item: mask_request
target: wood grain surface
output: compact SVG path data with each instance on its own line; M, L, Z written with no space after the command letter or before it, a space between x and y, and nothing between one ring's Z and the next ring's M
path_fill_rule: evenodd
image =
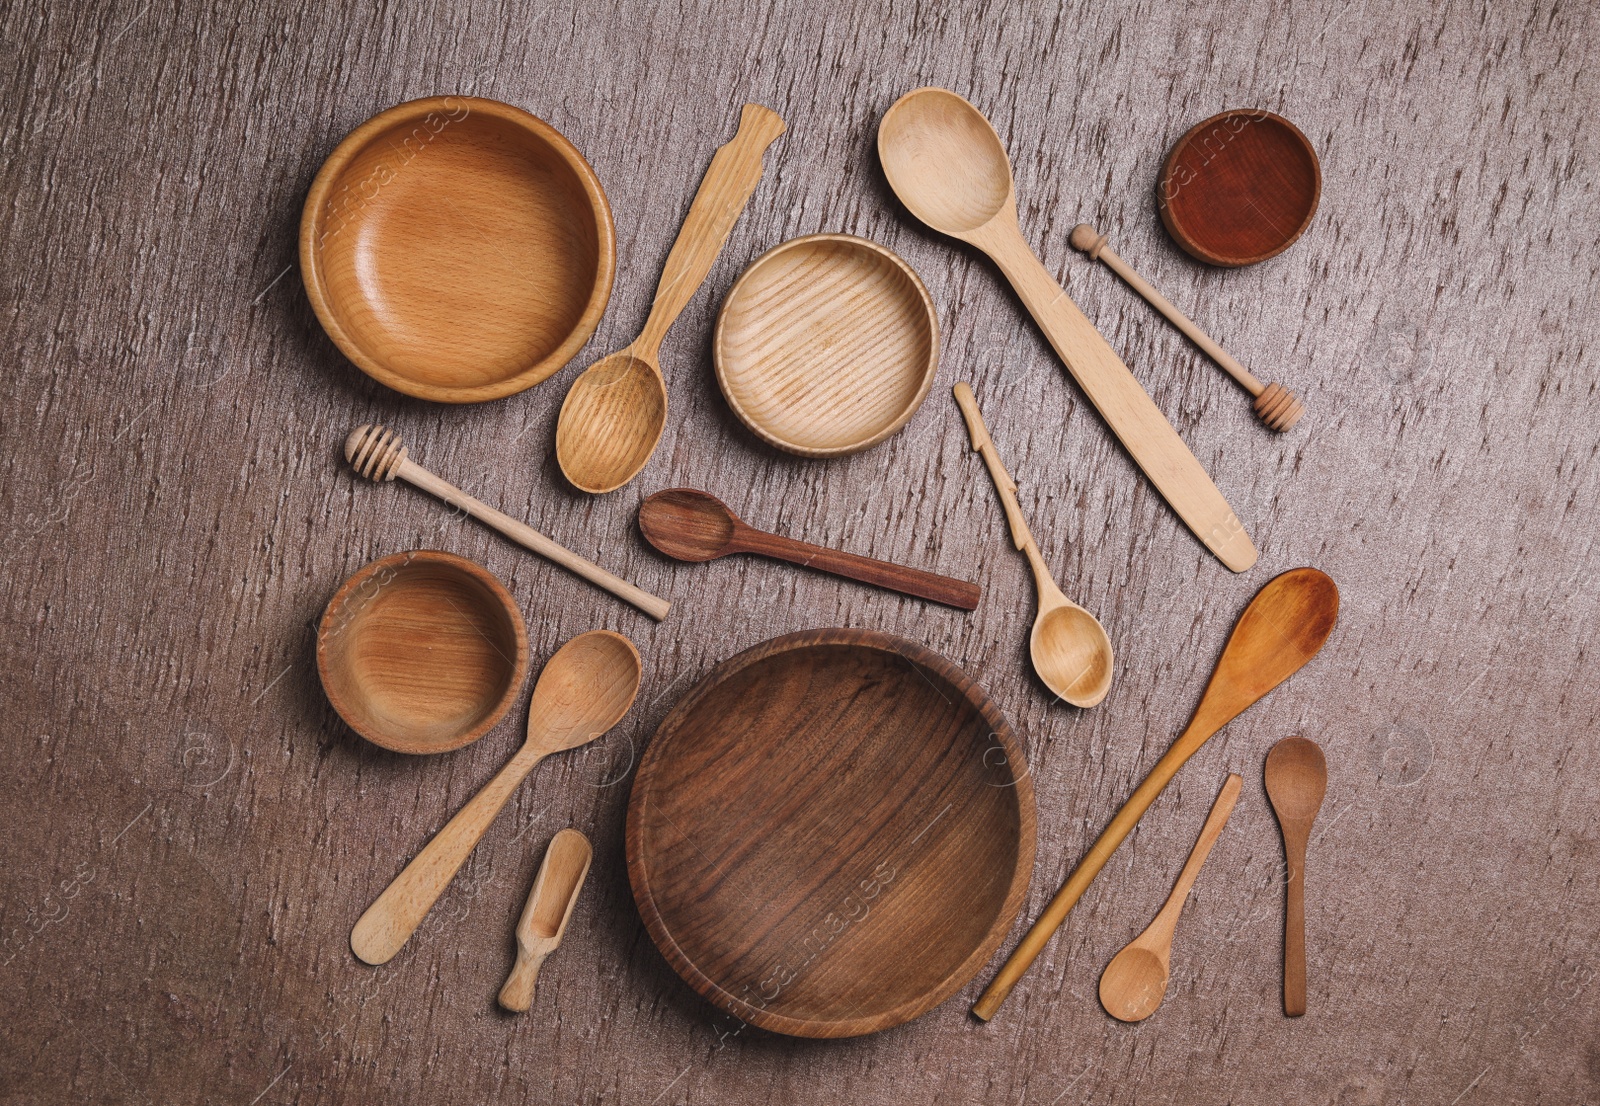
M235 1103L523 1102L1074 1102L1593 1103L1600 1099L1600 694L1596 343L1600 13L1590 4L1537 2L1025 3L426 4L348 9L257 0L222 6L53 1L0 7L0 499L4 773L0 808L0 1102ZM1030 918L1186 721L1238 611L1267 578L1307 562L1329 571L1344 593L1340 624L1321 657L1204 748L1117 855L992 1026L966 1015L985 973L929 1015L878 1036L839 1042L785 1041L715 1014L656 953L631 902L621 844L629 776L644 741L679 696L718 660L781 631L849 624L919 639L974 673L1026 739L1040 816ZM389 104L442 93L490 96L531 110L572 138L605 185L618 227L616 292L595 336L569 367L529 392L484 407L433 406L388 392L345 361L319 328L294 270L300 205L320 163L350 129ZM640 644L646 681L633 712L608 738L553 762L514 798L420 932L384 969L357 963L344 938L373 895L518 746L524 706L471 748L424 761L376 750L343 727L316 687L315 619L341 579L374 557L422 546L481 560L524 605L535 664L578 631L609 626ZM853 232L895 249L925 280L941 318L941 369L928 403L886 444L846 459L806 461L776 452L745 431L715 387L709 345L719 300L747 262L786 237ZM879 117L898 95L925 83L953 88L983 108L1012 154L1027 238L1177 426L1257 541L1260 563L1236 578L1190 536L1110 437L991 264L919 226L890 197L873 148ZM708 161L748 101L771 105L791 128L708 280L662 347L673 415L637 487L597 500L567 490L552 457L555 411L578 370L639 333L665 256ZM1290 117L1315 144L1325 178L1318 217L1289 252L1241 271L1204 269L1170 243L1156 213L1154 181L1171 143L1196 121L1235 105ZM980 582L986 599L973 616L744 558L717 576L655 556L633 531L640 490L705 486L772 528ZM1031 586L947 390L968 379L1026 483L1023 506L1062 586L1106 622L1122 668L1109 698L1090 713L1057 705L1026 669ZM456 482L680 606L660 625L414 490L360 481L339 460L342 437L361 422L385 422ZM1306 903L1313 990L1305 1019L1281 1015L1282 854L1259 768L1273 742L1297 732L1325 748L1331 777L1308 857L1323 892ZM1159 1018L1125 1027L1098 1009L1095 981L1113 954L1154 915L1227 770L1247 780L1237 811L1185 913L1182 957ZM528 1015L500 1014L494 997L514 958L512 930L547 841L569 824L592 836L595 868ZM1303 426L1273 435L1186 340L1066 238L1087 220L1243 362L1306 400Z

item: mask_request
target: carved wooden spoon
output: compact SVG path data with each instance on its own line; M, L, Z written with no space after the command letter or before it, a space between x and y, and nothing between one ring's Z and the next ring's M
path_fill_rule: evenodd
M639 687L642 666L638 651L625 636L598 629L574 637L552 656L540 674L532 696L525 744L491 781L446 824L357 921L351 936L351 950L367 964L384 964L400 950L440 896L515 789L546 755L578 747L598 738L618 723L631 707Z
M1283 834L1287 866L1287 901L1285 919L1283 991L1285 1014L1298 1017L1306 1012L1306 964L1304 922L1305 853L1312 826L1325 794L1327 779L1326 760L1318 744L1297 735L1279 741L1268 754L1265 767L1265 785Z
M513 968L497 998L504 1009L516 1012L526 1011L531 1004L538 972L543 962L560 945L592 860L592 845L580 831L568 828L558 832L550 842L516 929L517 955Z
M627 347L590 366L572 385L557 418L556 449L561 470L575 487L591 493L609 492L629 482L647 463L663 433L668 399L657 355L665 334L704 281L761 176L764 151L787 128L779 115L760 105L745 104L738 133L714 155L665 264L651 311L639 336Z
M982 591L977 585L933 573L820 546L755 529L741 519L716 496L695 489L675 488L650 495L639 508L639 525L646 539L661 553L681 561L702 562L741 552L770 557L917 597L968 610L976 609Z
M1267 583L1241 614L1190 723L1108 824L971 1010L979 1019L990 1020L1121 843L1187 760L1227 723L1305 665L1320 649L1336 624L1339 602L1338 590L1328 575L1306 566L1285 572Z
M1154 1013L1163 1000L1169 976L1171 948L1178 919L1200 870L1233 811L1242 786L1241 776L1230 773L1204 824L1170 896L1149 927L1119 952L1108 965L1101 976L1099 994L1103 1006L1113 1017L1126 1022L1139 1022Z

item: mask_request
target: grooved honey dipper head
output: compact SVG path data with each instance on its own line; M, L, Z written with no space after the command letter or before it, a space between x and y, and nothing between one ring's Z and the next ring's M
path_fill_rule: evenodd
M351 432L346 440L344 450L347 461L363 476L376 481L393 480L407 456L406 450L397 434L379 425L364 425Z
M1255 400L1254 409L1261 421L1272 430L1279 432L1287 431L1295 425L1304 413L1304 406L1292 393L1275 383L1269 383Z

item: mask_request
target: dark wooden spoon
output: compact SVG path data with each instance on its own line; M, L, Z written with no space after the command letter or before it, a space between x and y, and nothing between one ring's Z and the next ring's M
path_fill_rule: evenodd
M1285 920L1283 990L1285 1014L1298 1017L1306 1012L1306 966L1304 918L1305 853L1312 825L1324 798L1327 781L1327 769L1324 754L1316 742L1297 736L1280 740L1267 755L1265 767L1265 786L1282 831L1287 865L1287 898Z
M774 558L891 590L967 610L976 608L982 590L972 583L768 533L749 526L718 498L699 489L674 488L652 494L640 505L639 524L646 540L660 552L679 561L702 562L737 553L749 553Z

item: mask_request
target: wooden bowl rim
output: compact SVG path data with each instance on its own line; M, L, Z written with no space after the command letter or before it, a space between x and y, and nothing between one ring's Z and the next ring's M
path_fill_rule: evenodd
M515 106L483 97L443 95L402 102L366 120L341 141L320 168L303 204L299 243L299 263L306 292L321 325L347 359L372 378L401 393L436 402L473 403L505 398L539 384L566 366L593 335L608 304L615 273L615 229L611 208L596 173L573 143L549 123ZM422 119L434 111L449 112L463 103L472 111L512 124L542 140L580 180L595 220L598 251L595 279L581 316L562 343L544 358L505 380L479 385L444 385L422 382L395 372L357 343L339 322L332 297L322 279L320 229L327 198L351 161L378 134L405 120Z
M1296 125L1284 117L1263 109L1236 108L1226 110L1200 121L1183 134L1173 146L1164 163L1157 186L1158 208L1163 224L1179 246L1196 259L1221 267L1240 267L1269 259L1281 253L1295 243L1309 227L1319 206L1322 184L1319 159L1310 141ZM1230 119L1246 115L1258 121L1270 121L1282 127L1297 140L1309 158L1312 171L1313 190L1306 212L1295 230L1272 249L1262 253L1240 257L1217 254L1207 249L1195 240L1172 212L1167 202L1168 185L1176 168L1178 157L1197 134Z
M625 846L628 874L635 901L651 938L680 977L701 996L741 1020L773 1032L812 1038L852 1037L880 1031L910 1021L943 1003L969 982L997 950L1019 914L1030 882L1036 846L1035 799L1027 759L1006 717L973 678L948 658L912 640L878 631L853 628L823 628L788 633L754 645L715 665L676 703L656 729L640 761L630 793L626 819ZM661 752L661 738L715 688L740 671L782 653L819 646L849 646L893 654L935 674L977 709L1010 765L1025 766L1010 791L1016 795L1019 818L1018 854L1004 900L982 941L936 987L883 1013L834 1021L805 1020L748 1005L705 974L688 958L667 928L651 891L643 849L640 801Z
M819 233L789 239L765 251L747 266L725 296L717 318L713 339L713 358L716 378L726 401L744 425L765 442L781 450L804 457L821 458L849 455L878 445L905 426L924 402L936 377L940 347L939 323L936 310L927 288L909 264L887 247L859 236L840 233ZM870 252L888 260L909 278L929 322L931 338L928 357L917 393L891 422L862 439L839 446L824 448L807 447L782 438L760 422L739 403L728 380L724 349L728 314L754 273L772 258L793 249L810 248L823 243L843 244L861 252Z
M453 751L479 740L504 718L526 682L530 660L526 625L519 607L503 583L489 570L471 560L443 551L422 549L396 553L368 563L345 580L326 605L318 626L316 654L319 680L325 694L339 716L359 737L391 751L414 755L426 755ZM389 568L403 568L416 564L431 565L455 571L485 587L498 602L498 609L509 621L515 637L515 658L506 689L489 713L471 728L442 744L411 741L359 723L355 712L330 686L329 668L332 652L330 641L339 636L326 634L327 621L349 601L350 593Z

